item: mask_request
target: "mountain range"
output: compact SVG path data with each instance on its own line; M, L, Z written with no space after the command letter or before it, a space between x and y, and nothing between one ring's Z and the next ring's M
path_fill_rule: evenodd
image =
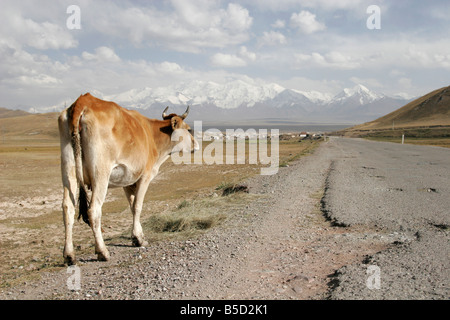
M241 80L235 80L225 84L203 81L197 81L187 84L179 84L167 87L134 89L118 94L105 96L100 93L96 94L101 98L113 101L126 108L138 110L146 116L159 118L165 106L170 106L169 112L183 113L187 105L190 105L190 120L198 120L220 122L240 122L262 120L269 121L274 120L300 122L345 123L358 123L372 120L395 110L411 101L401 97L390 97L383 94L373 92L363 85L357 85L352 88L346 88L335 96L314 91L306 92L285 88L275 83L267 84L251 84Z
M106 95L101 92L93 90L89 92L99 98L115 102L128 109L134 109L151 118L160 118L163 109L168 106L171 113L183 113L188 105L190 106L189 121L200 120L212 123L277 123L281 124L310 123L356 124L369 121L391 112L411 101L400 96L393 97L371 91L366 87L360 84L350 88L346 88L335 95L313 91L302 91L285 88L275 83L257 83L253 81L233 80L221 85L211 81L195 81L154 88L146 87L133 89L113 95ZM55 107L51 109L43 109L32 108L31 112L39 112L58 111Z

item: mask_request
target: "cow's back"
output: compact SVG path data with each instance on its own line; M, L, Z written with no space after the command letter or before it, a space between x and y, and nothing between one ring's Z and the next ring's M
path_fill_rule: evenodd
M72 117L72 123L76 122L79 114L83 113L82 117L80 120L83 126L87 130L89 135L99 135L99 138L104 142L109 140L113 140L115 145L119 148L129 149L138 145L141 152L145 150L151 137L152 133L149 126L148 120L137 112L125 109L113 102L101 100L88 93L79 97L73 106ZM91 139L95 137L90 136Z
M88 93L79 97L72 107L72 129L79 118L80 132L86 161L84 165L88 172L86 177L89 181L94 173L94 168L102 165L109 166L104 170L109 170L118 165L122 165L128 168L132 168L132 175L138 177L148 168L153 166L154 161L157 154L155 144L150 142L154 141L152 129L149 124L149 120L137 112L125 109L113 102L105 101L94 97Z

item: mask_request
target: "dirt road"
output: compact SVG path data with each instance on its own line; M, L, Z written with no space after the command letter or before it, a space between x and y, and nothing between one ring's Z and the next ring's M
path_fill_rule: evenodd
M276 176L256 176L248 181L249 193L230 195L230 205L223 213L229 217L224 222L198 238L192 240L150 243L147 248L137 248L110 243L111 262L97 262L94 255L82 256L76 269L44 274L38 282L31 281L21 286L2 290L0 299L304 299L349 298L353 299L374 298L430 298L445 299L449 297L448 276L448 212L442 212L434 218L413 218L414 223L396 224L391 221L410 221L409 216L392 216L373 209L382 202L374 198L365 215L359 214L367 208L362 207L379 186L367 186L364 179L381 180L386 174L374 173L373 154L367 152L375 143L343 139L334 139L324 143L314 153L280 169ZM426 196L439 196L448 190L448 186L427 185L421 191ZM417 276L410 267L420 260L428 259L431 251L435 263L428 268L425 261L418 270L423 273ZM439 157L437 167L442 167L443 181L449 176L448 165ZM347 191L354 183L362 185L350 190L355 193L342 198L344 204L336 200L343 196L337 190ZM339 173L361 173L341 185ZM428 150L415 147L421 155L420 162L427 163ZM418 288L429 275L433 275L425 291ZM344 209L347 205L358 213L349 217ZM393 188L408 188L387 183L390 192L398 192ZM390 290L397 278L400 284L394 293ZM72 281L77 271L79 276L79 287ZM370 266L378 267L373 274L366 273ZM376 279L368 284L368 280L378 276L381 280L381 288ZM411 296L403 292L405 286L411 288ZM396 259L399 264L389 264Z

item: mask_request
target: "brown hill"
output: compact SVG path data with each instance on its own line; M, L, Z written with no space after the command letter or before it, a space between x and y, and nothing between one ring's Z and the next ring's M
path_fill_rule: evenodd
M32 114L22 111L5 109L1 108L0 113L0 135L7 138L17 138L21 139L28 138L56 138L59 136L57 119L60 114L55 112L51 113L36 114Z
M22 116L29 115L30 113L20 110L12 110L0 107L0 119L2 118L6 118Z
M355 126L351 128L344 130L344 134L352 134L368 132L380 131L396 129L429 128L447 127L450 126L450 86L448 86L431 92L382 117L370 122Z

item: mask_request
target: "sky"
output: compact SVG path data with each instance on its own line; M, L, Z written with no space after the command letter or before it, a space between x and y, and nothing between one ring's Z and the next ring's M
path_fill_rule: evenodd
M117 1L83 0L58 1L52 0L2 0L0 38L0 106L9 108L50 107L61 109L66 102L69 106L81 93L90 92L112 95L136 88L150 87L154 88L195 81L211 81L222 83L239 79L252 83L276 83L286 88L335 94L345 88L361 84L376 92L407 97L416 97L450 84L450 0L415 1L395 0L388 1L374 0L257 0L227 1L211 0Z

